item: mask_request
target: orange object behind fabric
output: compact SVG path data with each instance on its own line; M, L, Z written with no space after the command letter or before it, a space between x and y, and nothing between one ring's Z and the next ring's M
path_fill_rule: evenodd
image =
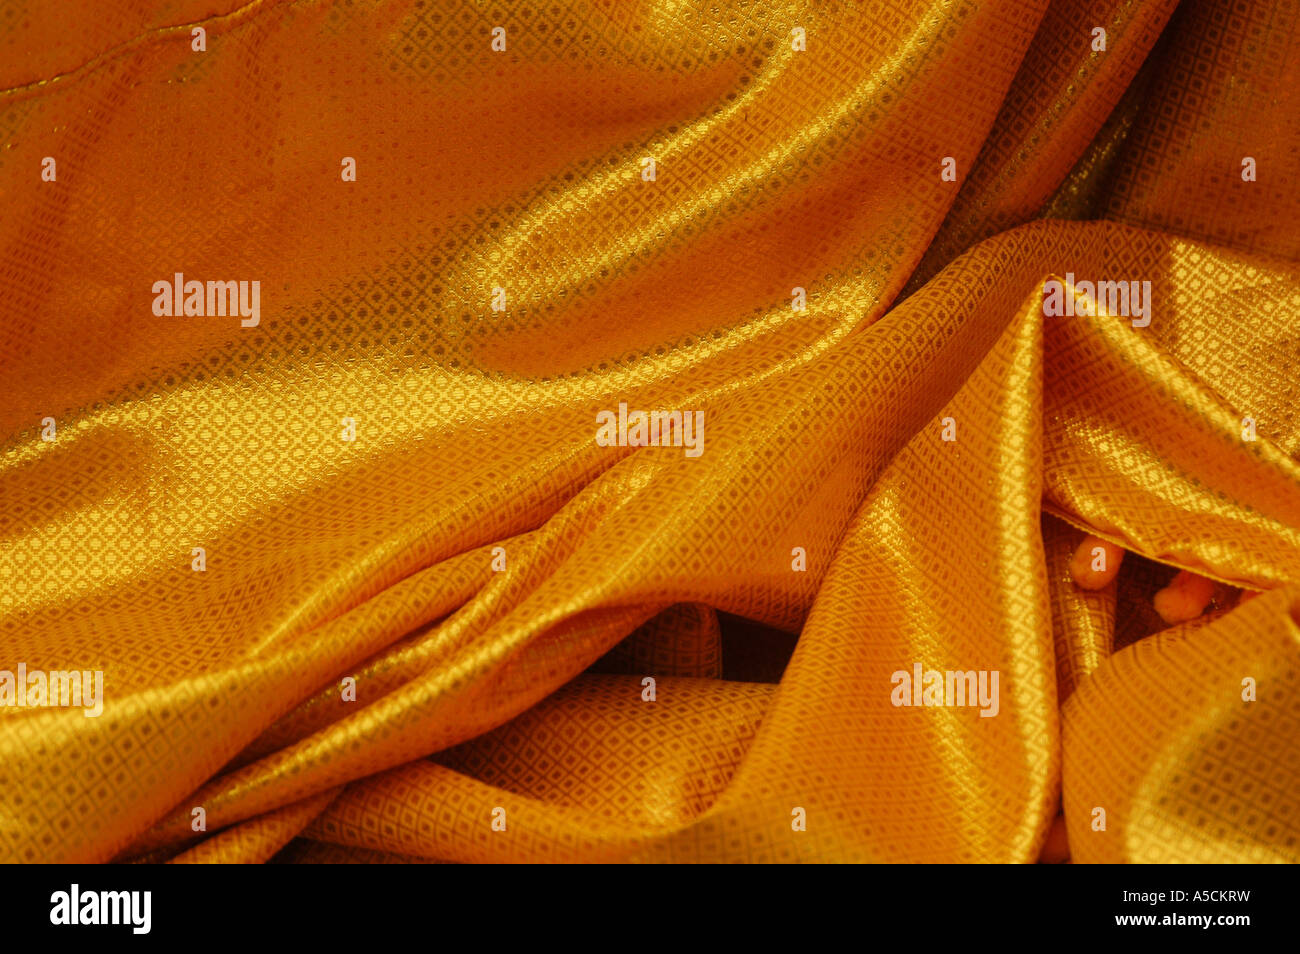
M1296 11L1210 0L834 4L266 0L214 10L211 3L0 0L0 669L103 671L104 712L0 707L0 861L1035 861L1062 803L1075 862L1300 861L1299 763L1300 662L1300 27ZM1151 561L1265 595L1120 647L1126 595L1073 589L1067 563L1086 530ZM1001 673L999 712L894 705L890 674L924 667ZM1044 282L1065 278L1150 282L1151 319L1044 316ZM702 412L702 452L598 444L597 415L620 407ZM260 318L156 314L155 282L259 281ZM728 678L728 619L799 635L778 683Z

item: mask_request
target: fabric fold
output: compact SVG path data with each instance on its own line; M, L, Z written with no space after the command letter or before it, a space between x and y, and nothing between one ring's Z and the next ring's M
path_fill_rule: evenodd
M266 0L214 10L193 3L0 2L0 738L0 860L25 862L610 861L1034 862L1062 803L1075 862L1298 861L1297 588L1300 578L1300 195L1300 38L1294 10L1220 0L1002 0L829 6L747 0L679 4ZM1179 569L1212 579L1215 597L1198 620L1169 629L1152 602ZM1074 585L1068 563L1086 533L1127 550L1118 578L1095 593ZM103 696L84 706L24 684L70 687L73 672ZM220 288L256 284L258 317L227 309ZM739 667L729 646L770 633L763 666Z

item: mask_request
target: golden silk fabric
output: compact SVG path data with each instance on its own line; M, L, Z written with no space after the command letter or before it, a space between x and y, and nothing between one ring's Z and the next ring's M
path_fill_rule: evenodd
M103 670L104 714L52 707L0 709L0 859L11 861L1035 861L1062 802L1074 861L1300 861L1300 9L1232 0L771 3L130 0L0 0L0 668ZM893 705L891 674L912 667L1000 672L1000 711ZM595 416L619 408L702 410L702 452L599 444ZM174 277L261 282L260 320L154 313L153 283ZM1043 316L1045 280L1151 282L1150 326L1119 316ZM1165 632L1141 613L1177 566L1262 595ZM1074 589L1066 564L1087 529L1131 550L1118 582L1099 594ZM777 630L799 635L787 664Z

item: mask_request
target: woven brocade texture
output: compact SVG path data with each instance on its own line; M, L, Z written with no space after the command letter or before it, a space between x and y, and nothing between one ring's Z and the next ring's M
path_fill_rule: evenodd
M920 0L640 3L605 0L0 0L0 670L103 672L102 714L71 706L0 706L0 862L1033 862L1063 805L1073 862L1300 862L1300 4L1295 0ZM999 707L896 705L891 678L914 668L1000 673ZM1149 281L1151 318L1046 314L1046 282ZM600 440L599 416L625 406L698 416L698 456L682 440L644 446ZM155 283L260 282L260 313L160 313ZM1200 621L1169 628L1150 612L1151 595L1179 568L1212 578L1228 596ZM1131 551L1117 583L1096 593L1075 589L1066 567L1087 532Z

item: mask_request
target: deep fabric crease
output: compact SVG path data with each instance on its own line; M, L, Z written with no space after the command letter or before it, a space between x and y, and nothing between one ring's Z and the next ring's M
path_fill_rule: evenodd
M198 3L0 0L0 668L104 670L105 712L0 707L0 860L22 862L1035 862L1062 806L1074 862L1298 862L1300 842L1300 27L1297 10L1216 0L1002 0L888 4L511 2L264 0L218 12ZM894 706L890 674L913 667L1000 672L1000 711ZM175 275L262 282L262 319L155 315L150 288ZM702 411L704 448L601 446L595 415L620 408ZM1150 281L1152 317L1045 315L1045 282ZM1167 629L1150 611L1151 596L1179 568L1212 578L1232 597L1195 622ZM1129 550L1121 579L1096 593L1072 585L1067 564L1086 531ZM744 645L779 681L736 679ZM798 634L789 657L758 632Z

